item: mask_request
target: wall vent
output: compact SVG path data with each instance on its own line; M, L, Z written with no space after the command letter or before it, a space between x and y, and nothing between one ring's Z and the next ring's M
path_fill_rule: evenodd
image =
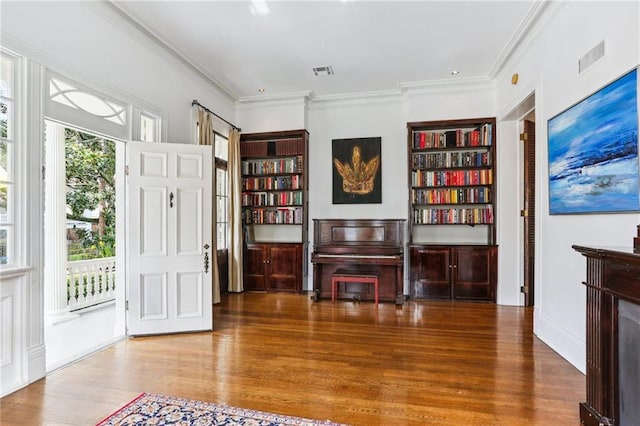
M314 66L313 71L316 76L320 76L324 75L328 76L333 75L333 70L331 66L322 66L320 67L315 67Z
M603 57L605 56L605 44L604 40L600 42L578 60L578 71L580 75L583 72Z

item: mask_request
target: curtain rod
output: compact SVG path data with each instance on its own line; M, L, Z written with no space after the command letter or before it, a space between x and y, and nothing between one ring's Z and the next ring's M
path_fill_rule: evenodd
M238 127L225 119L217 114L198 102L195 98L192 102L192 106L197 105L204 110L218 118L235 129L239 132L242 130Z

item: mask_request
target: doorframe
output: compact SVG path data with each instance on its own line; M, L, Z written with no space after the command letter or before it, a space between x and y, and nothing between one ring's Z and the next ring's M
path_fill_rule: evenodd
M518 305L525 306L525 300L524 293L520 290L524 285L524 245L525 243L523 222L520 217L520 212L524 207L524 172L523 168L525 159L524 145L520 140L520 133L524 132L524 119L533 113L535 124L539 116L539 110L536 110L536 97L540 88L531 88L523 94L519 101L514 102L513 106L503 116L503 123L511 123L508 127L509 131L504 139L506 143L513 143L517 144L514 150L516 154L514 159L515 163L513 179L517 182L516 186L517 210L512 210L517 215L518 225L515 231L517 236L514 248L516 250L515 257L517 268L517 275L515 276L518 295ZM535 264L535 260L538 256L538 245L536 240L534 244L533 287L537 289L536 283L539 276L539 272ZM536 194L536 205L539 205L539 199L538 181L534 186ZM535 217L535 235L539 235L539 219ZM538 299L540 293L534 290L534 299ZM537 211L536 216L540 216Z

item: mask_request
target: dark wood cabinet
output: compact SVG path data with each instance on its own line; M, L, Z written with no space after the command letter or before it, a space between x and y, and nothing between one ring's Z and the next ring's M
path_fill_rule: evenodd
M484 301L495 301L497 280L496 220L495 216L496 196L495 186L496 176L495 158L496 154L495 118L468 119L407 123L408 133L409 206L410 284L410 295L415 298Z
M248 291L287 292L302 293L302 263L303 243L271 243L249 242L246 246L244 257L244 289Z
M495 301L497 277L497 247L478 245L443 246L418 245L410 245L410 272L411 296L415 298L465 300L472 301Z

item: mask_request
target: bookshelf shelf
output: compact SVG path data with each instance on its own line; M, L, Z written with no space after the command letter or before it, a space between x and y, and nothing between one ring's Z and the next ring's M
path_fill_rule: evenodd
M495 293L497 261L495 203L495 145L495 118L470 119L408 123L409 217L410 284L412 297L463 300L484 300L495 301Z
M278 291L301 292L304 278L304 261L308 248L308 187L307 178L308 132L304 129L290 131L241 134L240 145L242 190L242 215L246 241L244 269L245 291Z

